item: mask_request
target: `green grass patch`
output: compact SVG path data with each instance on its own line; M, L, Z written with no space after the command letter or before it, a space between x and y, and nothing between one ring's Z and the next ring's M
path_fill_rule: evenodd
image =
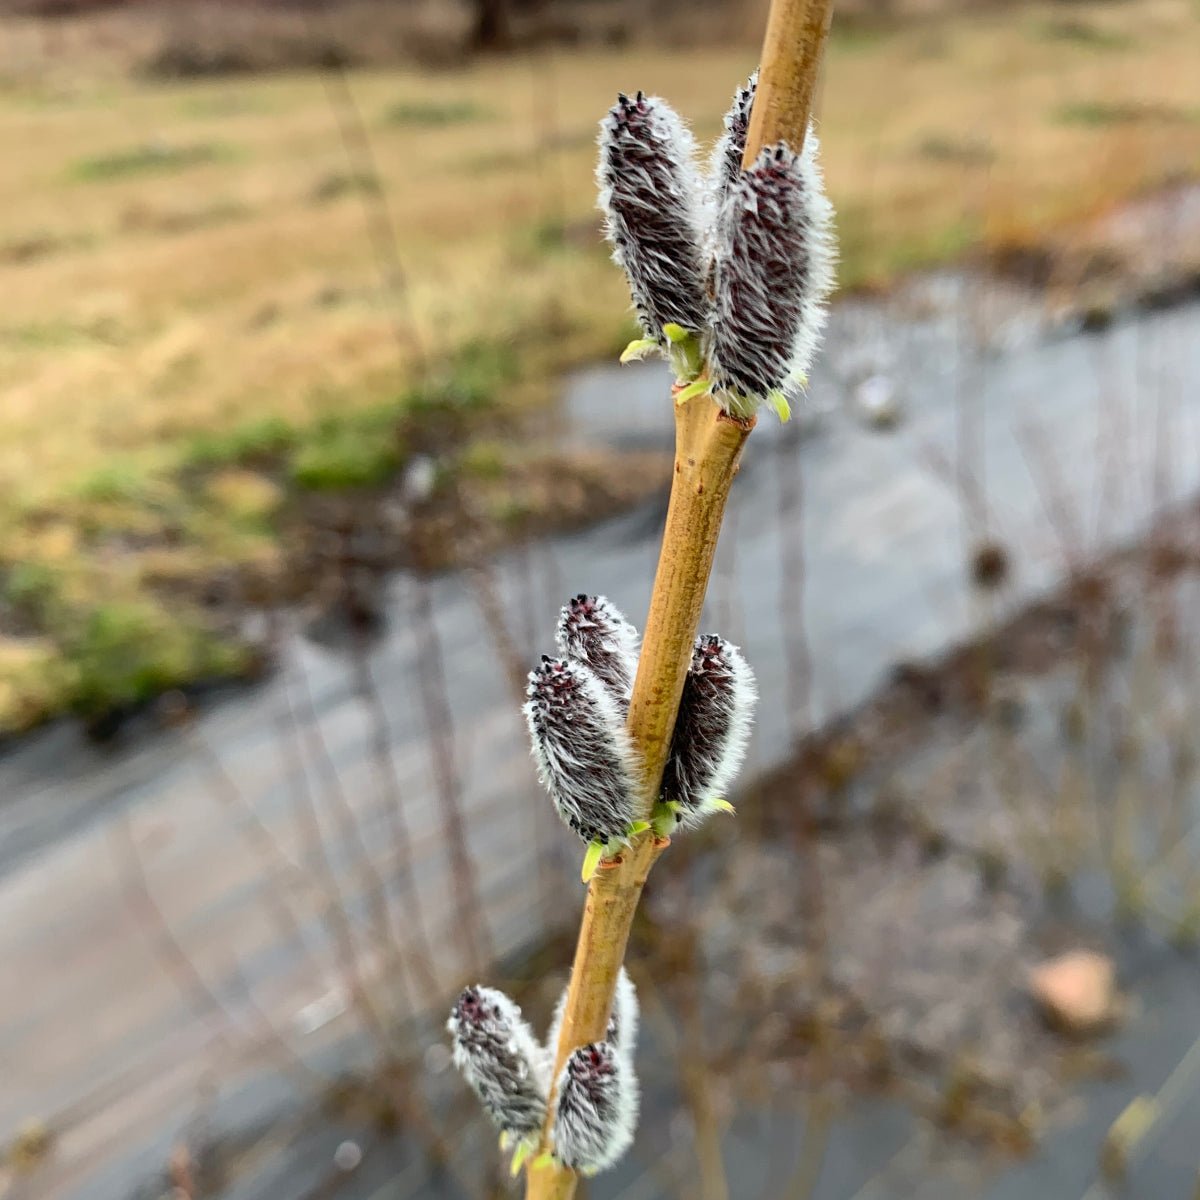
M479 439L471 444L462 455L459 461L459 469L470 477L481 481L494 481L504 477L511 452L504 443L494 439Z
M283 491L275 482L256 471L234 468L221 471L207 481L205 489L206 498L220 519L229 524L238 533L269 535L274 531L274 519L283 503Z
M291 458L288 474L295 485L305 490L322 491L378 486L387 480L401 465L403 454L399 428L400 410L393 404L358 413L326 416L307 432Z
M829 41L831 47L835 46L841 51L865 51L873 49L885 43L892 31L888 29L885 21L862 18L855 19L847 17L833 23L830 28Z
M57 636L76 677L71 692L71 706L82 715L93 716L117 707L140 704L168 689L201 677L236 674L243 662L243 652L182 621L178 612L170 612L150 600L104 603L86 612L75 614Z
M59 348L88 340L78 326L66 320L49 320L28 322L0 328L0 342L14 348L36 350Z
M1136 43L1129 34L1108 29L1089 21L1072 18L1061 18L1047 21L1034 27L1033 35L1040 40L1065 43L1104 50L1122 50L1132 48Z
M470 123L491 119L493 114L481 105L471 100L430 101L426 100L403 100L395 103L387 111L385 117L387 123L400 126L434 128Z
M480 415L493 406L499 390L515 381L519 370L519 356L515 346L505 342L478 341L467 344L450 366L409 390L404 399L404 406L408 419L415 422L443 417L462 418Z
M590 254L607 259L609 251L602 237L598 221L589 216L582 219L569 220L557 216L544 218L525 226L520 227L514 232L513 249L520 262L545 258L564 253Z
M226 430L205 431L195 434L185 448L183 457L185 465L200 467L266 465L279 460L296 445L299 435L295 427L280 416L264 416L251 419Z
M99 318L85 323L61 319L31 321L0 328L0 344L19 350L40 351L90 343L117 346L126 340L127 332L114 318Z
M489 405L499 388L515 382L519 374L520 360L517 348L511 340L474 340L462 347L455 358L448 377L440 386L461 405L468 408L479 409Z
M1163 104L1115 101L1081 101L1064 105L1055 110L1055 120L1061 124L1099 128L1120 125L1144 123L1188 123L1200 120L1200 109L1189 109Z
M967 217L940 227L915 233L907 239L882 243L873 229L871 209L861 204L847 204L840 208L838 214L839 251L838 286L843 291L862 286L883 285L908 271L953 260L979 244L982 237L982 229L977 218Z
M236 155L232 148L222 143L201 143L180 145L152 142L134 147L80 159L70 167L70 176L78 181L89 182L111 181L151 174L168 174L195 166L234 159Z
M86 503L107 504L129 503L144 497L147 490L147 479L145 473L129 462L111 461L94 470L80 480L75 489L76 498Z
M249 89L210 91L204 89L184 94L179 101L178 111L185 116L200 119L224 118L269 113L275 108L266 90L260 87L253 91Z
M314 204L328 204L349 196L358 195L378 195L381 191L381 184L379 178L373 174L362 172L334 172L321 177L310 190L310 201Z
M956 164L967 166L980 166L989 164L994 161L995 154L988 142L983 138L960 137L944 134L930 134L921 139L917 146L917 153L923 158L929 161Z
M58 591L58 574L51 566L37 562L15 563L4 576L3 592L5 600L27 617L36 617L46 612Z

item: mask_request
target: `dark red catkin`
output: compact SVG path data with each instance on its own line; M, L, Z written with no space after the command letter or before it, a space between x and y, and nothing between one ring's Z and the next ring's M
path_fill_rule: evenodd
M739 649L715 635L701 635L696 641L685 682L662 785L662 799L673 806L677 822L689 828L701 824L710 813L726 806L725 795L745 757L757 695L754 675Z
M726 411L745 418L768 402L786 416L789 398L802 387L825 324L827 298L834 280L835 245L832 230L832 209L826 197L817 161L818 139L810 129L800 156L783 144L765 148L749 170L743 171L728 184L713 230L712 276L713 304L705 346L709 378L714 396Z
M612 843L625 839L634 820L635 754L618 701L588 666L581 662L544 657L540 666L530 674L524 710L539 778L550 796L561 819L586 842Z
M627 707L636 673L639 649L638 631L606 597L581 594L574 597L562 608L556 632L556 644L562 657L586 664L621 703Z
M711 219L715 219L732 184L740 177L754 98L756 93L758 74L757 69L748 79L746 85L735 92L732 104L724 119L724 129L710 156L708 173L709 201L712 207Z
M549 1068L543 1052L517 1005L503 992L479 985L465 988L454 1003L446 1026L453 1040L453 1060L497 1128L517 1143L537 1139L545 1118Z
M705 269L702 251L703 207L700 182L694 159L694 142L684 123L665 100L638 92L633 99L623 94L601 123L597 181L605 234L613 249L613 258L626 274L637 314L645 336L666 350L668 343L663 327L671 323L697 335L704 329L707 307L704 284Z
M554 1156L564 1167L587 1174L593 1174L615 1164L632 1144L638 1117L638 1089L632 1063L609 1043L601 1042L581 1047L572 1053L557 1082L555 1112L551 1137Z

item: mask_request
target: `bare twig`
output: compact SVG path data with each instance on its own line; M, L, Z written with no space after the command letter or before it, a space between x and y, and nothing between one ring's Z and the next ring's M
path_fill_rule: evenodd
M302 917L297 916L288 898L290 894L294 902L311 900L312 889L301 868L285 851L226 769L219 756L202 734L189 723L187 735L195 753L208 771L214 795L225 808L240 814L235 826L243 834L250 849L261 860L267 902L285 944L297 944L320 970L322 956L306 932ZM276 886L282 881L283 890Z
M384 1053L390 1053L390 1038L387 1026L368 987L355 938L352 924L322 832L315 801L299 748L296 716L288 699L285 713L280 716L279 742L285 756L287 770L293 781L292 794L298 798L296 809L302 824L308 857L317 861L326 890L328 928L333 942L340 970L349 995L358 1008L364 1024Z
M121 875L127 901L132 909L146 920L156 933L156 948L162 962L185 995L202 1001L197 1013L207 1020L218 1020L214 1028L218 1040L231 1050L227 1037L227 1026L238 1028L239 1023L201 973L176 935L152 892L128 816L124 816L113 825L112 838L114 849L120 853L123 864ZM247 987L244 998L263 1034L263 1039L286 1068L296 1071L307 1083L316 1077L257 1004Z
M423 919L420 891L416 884L411 836L405 814L398 772L392 752L392 737L385 709L377 687L363 640L355 638L353 662L358 692L367 707L370 719L371 759L378 789L392 817L396 878L405 906L405 930L408 936L404 946L405 957L414 974L418 976L427 1001L436 1002L442 998L432 951Z
M490 940L483 919L482 902L475 863L470 853L462 807L462 786L458 771L454 728L447 687L441 640L430 601L428 579L418 574L413 585L414 634L417 650L417 672L431 760L443 821L444 844L448 846L458 895L460 899L458 927L462 936L465 970L482 967L490 958Z
M788 439L776 455L778 495L778 539L780 570L780 619L786 669L786 701L789 718L789 734L797 739L812 725L812 666L805 600L805 553L803 491L798 449Z
M297 715L296 730L308 747L310 757L316 760L326 783L325 793L335 814L339 835L353 853L357 879L363 882L367 907L375 939L381 950L388 955L394 967L399 968L403 961L398 935L393 928L384 881L342 783L325 740L304 669L300 665L294 674L298 681L298 693L302 710ZM294 704L289 695L289 708ZM285 681L285 693L289 681Z
M528 666L531 656L521 656L506 616L494 568L491 563L480 562L467 571L467 579L488 632L497 649L512 697L518 708L524 701ZM541 880L546 914L553 914L557 908L561 878L557 866L557 847L554 824L541 819L539 805L531 808L532 828L531 839L538 848L537 859ZM546 589L549 595L563 595L561 587L548 584Z
M393 322L393 333L401 360L410 353L420 375L427 371L429 358L420 331L406 271L401 259L395 225L382 184L378 165L367 129L355 99L345 69L335 64L324 75L327 96L335 116L345 152L355 174L372 184L361 190L366 218L368 234L379 270L383 294L399 298L407 307L408 323Z

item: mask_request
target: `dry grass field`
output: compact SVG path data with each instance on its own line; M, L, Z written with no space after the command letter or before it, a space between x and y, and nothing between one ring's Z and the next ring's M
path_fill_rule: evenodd
M202 676L239 671L246 661L235 628L203 603L211 580L233 573L270 581L284 571L286 515L311 491L379 488L401 468L424 413L452 409L490 440L485 454L463 442L442 468L505 472L528 448L497 439L489 421L548 403L564 367L615 351L630 333L622 282L597 239L591 178L595 124L617 89L645 87L670 97L704 139L714 136L729 94L755 62L751 44L707 50L548 51L436 71L356 69L348 74L354 109L337 100L338 80L318 71L157 81L117 67L118 51L59 29L51 42L14 17L0 69L0 281L0 730L19 730L65 708L93 713ZM1164 184L1200 173L1200 8L1184 0L1017 6L879 32L854 28L834 35L822 106L826 172L840 216L844 285L883 284L896 273L973 249L1052 248L1060 233ZM385 205L400 269L379 247Z

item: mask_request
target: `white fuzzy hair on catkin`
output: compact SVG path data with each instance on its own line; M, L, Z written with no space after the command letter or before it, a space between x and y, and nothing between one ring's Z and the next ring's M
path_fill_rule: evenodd
M828 296L833 286L836 247L832 224L833 210L826 196L818 160L819 142L811 126L801 154L795 154L784 144L764 148L754 164L730 183L715 224L712 278L714 300L705 347L714 394L725 409L745 418L777 391L793 396L808 372L825 324Z
M639 93L632 99L622 94L600 125L597 173L598 205L604 216L604 232L613 249L613 259L624 271L643 333L665 347L664 326L670 322L698 335L703 331L707 309L702 244L705 215L694 140L685 123L664 99Z
M638 1117L639 1095L636 1075L629 1059L608 1043L601 1042L582 1047L573 1052L557 1081L555 1112L551 1137L555 1158L569 1169L592 1174L607 1168L619 1160L632 1144Z
M585 663L545 657L539 667L530 674L524 711L539 779L549 794L561 819L584 840L610 842L625 838L634 819L636 756L618 700Z
M586 664L627 709L638 663L640 638L637 629L606 597L581 594L574 597L562 608L556 632L556 644L562 657Z
M614 1046L617 1051L631 1060L634 1056L640 1011L635 986L623 965L619 973L612 1007L605 1035L605 1041ZM555 1060L564 1017L569 989L565 987L557 1003L545 1045L551 1064Z
M758 71L754 70L744 86L735 91L732 103L723 120L723 131L711 151L705 181L705 204L708 256L712 255L716 220L729 189L740 176L752 110L757 87Z
M695 828L716 808L716 802L724 799L744 760L750 736L757 693L754 674L738 648L713 634L697 637L685 682L663 779L663 800L677 802L676 818L684 828Z
M533 1032L522 1017L520 1009L503 991L479 985L464 989L453 1006L446 1026L453 1042L453 1061L497 1128L519 1142L537 1137L545 1118L548 1087L552 1071Z

